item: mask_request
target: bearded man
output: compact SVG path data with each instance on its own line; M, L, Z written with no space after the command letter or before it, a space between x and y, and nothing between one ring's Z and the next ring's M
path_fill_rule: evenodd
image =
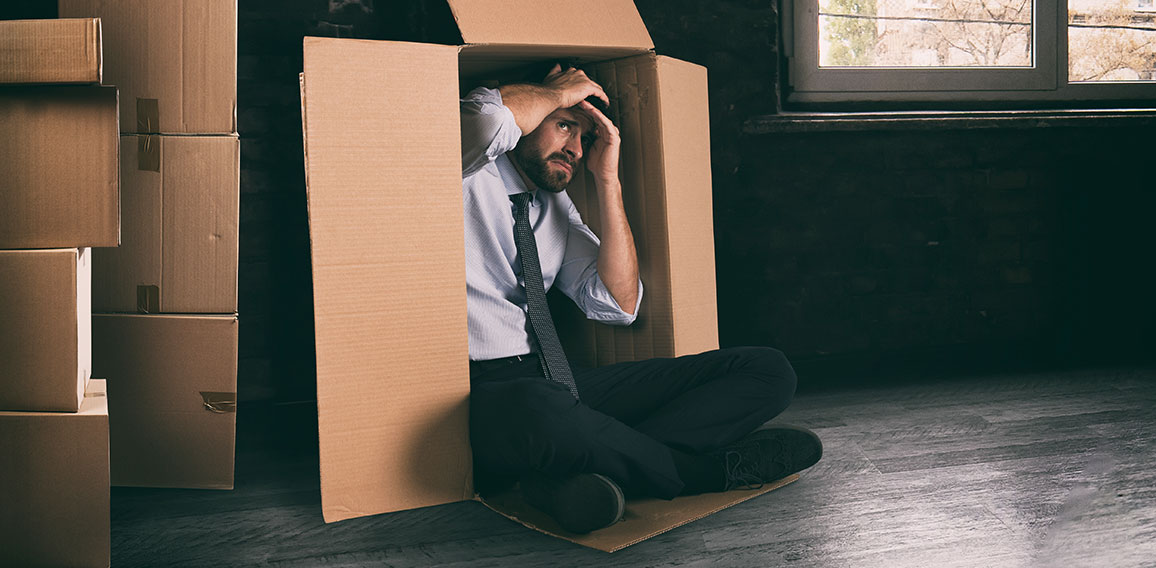
M635 246L623 205L619 168L620 134L614 123L590 101L610 105L606 92L580 69L555 66L541 84L526 83L474 89L460 103L461 114L469 345L471 383L470 428L476 487L484 495L518 486L527 502L552 516L564 529L581 535L621 520L627 495L665 498L752 486L777 480L816 464L823 450L817 435L803 428L765 424L791 404L797 376L781 351L766 347L737 347L680 357L631 362L590 369L570 368L545 305L545 291L557 286L592 320L617 326L634 323L643 295ZM564 189L581 166L596 189L601 239L584 224Z

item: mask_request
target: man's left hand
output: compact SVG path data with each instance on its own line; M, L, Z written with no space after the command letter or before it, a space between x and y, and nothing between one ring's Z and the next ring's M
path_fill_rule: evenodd
M595 140L585 152L587 169L590 171L599 187L605 187L609 185L615 185L619 184L618 171L621 140L619 130L606 115L586 100L582 100L577 106L593 120L593 133Z

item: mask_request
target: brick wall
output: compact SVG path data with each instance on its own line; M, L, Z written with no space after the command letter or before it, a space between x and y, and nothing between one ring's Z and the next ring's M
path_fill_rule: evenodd
M777 11L766 0L635 0L659 52L709 68L720 332L723 344L771 344L785 349L811 384L913 370L937 373L967 367L1009 368L1152 359L1156 302L1153 298L1152 237L1146 226L1156 203L1150 171L1151 133L1140 127L1103 127L895 130L756 134L743 126L754 117L778 112ZM240 399L245 400L307 400L313 398L312 315L297 76L301 68L301 38L305 34L457 43L442 1L239 0L239 128L242 138ZM38 5L26 0L16 4L26 15Z
M743 128L752 117L778 112L778 14L772 2L752 1L635 0L659 52L706 66L709 70L721 341L726 345L767 344L782 347L815 383L915 370L938 373L960 368L1002 368L1145 359L1156 315L1146 260L1153 240L1141 227L1154 202L1147 180L1145 130L1138 128L1032 128L753 134ZM299 69L302 34L458 43L443 1L369 2L240 0L240 128L242 135L242 399L308 399L313 387L311 306L296 76Z

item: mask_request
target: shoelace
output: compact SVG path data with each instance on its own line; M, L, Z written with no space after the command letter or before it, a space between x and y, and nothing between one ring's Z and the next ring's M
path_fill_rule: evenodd
M741 452L732 450L724 453L724 463L727 478L726 487L727 491L737 488L755 490L761 488L765 482L757 473L757 464L743 459Z

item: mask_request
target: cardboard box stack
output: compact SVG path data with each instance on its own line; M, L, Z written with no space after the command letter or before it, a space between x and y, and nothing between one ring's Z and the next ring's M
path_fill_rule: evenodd
M95 19L0 21L0 173L0 566L108 566L110 561L109 424L103 380L91 380L91 247L116 247L119 237L117 89L101 85L101 23Z
M111 420L112 485L229 489L233 487L238 328L237 289L240 149L236 128L236 0L58 0L60 17L99 17L103 21L105 82L119 86L122 101L120 151L122 235L120 248L95 250L93 261L93 370L109 383Z
M694 353L718 347L715 287L706 69L655 53L644 23L630 0L448 0L466 46L305 37L301 87L313 277L322 507L326 522L475 498L468 427L469 392L458 100L461 92L476 85L524 75L527 67L564 59L587 66L611 97L610 115L622 133L621 170L627 213L634 230L646 292L638 321L627 329L576 324L565 348L576 361L602 363ZM588 535L570 535L512 494L486 497L484 504L530 527L598 549L614 551L794 481L790 478L758 489L660 500L629 500L625 521ZM587 198L583 180L576 176L568 191L592 228L597 232L597 199Z

